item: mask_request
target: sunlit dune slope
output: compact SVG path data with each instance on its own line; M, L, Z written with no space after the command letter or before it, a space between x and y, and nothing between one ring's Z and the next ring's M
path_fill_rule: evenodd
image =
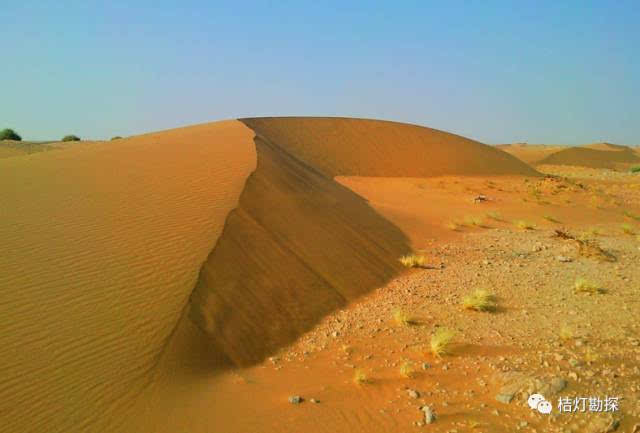
M597 143L589 144L581 147L597 150L608 151L625 151L630 149L629 147L624 145L620 145L604 142L600 143Z
M567 165L597 168L615 168L620 165L632 164L640 162L640 157L631 149L626 147L622 150L615 150L611 149L605 150L600 150L584 147L570 147L550 155L539 161L539 164L558 165Z
M364 200L332 179L339 174L374 176L428 176L442 174L474 175L483 173L536 175L536 171L510 155L474 141L432 129L390 122L339 118L261 118L241 120L257 133L258 168L250 177L241 197L239 209L233 211L217 244L202 270L192 301L192 317L210 335L215 348L237 366L256 362L309 329L327 313L366 292L385 283L399 268L398 257L408 251L408 242L402 233L370 208Z
M528 164L535 165L548 156L559 151L567 148L567 146L555 145L533 144L515 143L513 144L506 144L496 145L497 148L510 154Z
M240 119L260 136L285 150L298 159L316 168L326 175L419 177L443 175L481 175L485 174L536 175L536 171L526 164L498 149L454 134L420 126L377 120L342 118L283 117L279 118L264 118Z
M181 315L196 282L199 269L222 230L226 216L236 206L247 176L254 170L256 162L253 132L240 122L228 121L179 129L127 139L0 160L0 241L3 247L0 256L0 432L82 432L133 431L122 422L135 416L130 413L137 396L152 380L155 366Z

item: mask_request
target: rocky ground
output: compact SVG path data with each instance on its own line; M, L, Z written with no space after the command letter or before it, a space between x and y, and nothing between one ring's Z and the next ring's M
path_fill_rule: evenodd
M468 230L457 240L443 244L436 241L419 251L430 261L427 268L412 269L354 305L330 316L293 346L272 357L264 368L280 371L304 365L309 374L325 375L329 381L339 378L339 383L328 383L314 395L302 395L297 404L309 404L309 399L330 405L325 399L340 394L395 418L398 431L477 432L640 432L640 238L635 234L622 232L618 224L566 224L522 230L507 221L492 221L483 228ZM462 309L462 298L476 289L485 289L497 295L498 308L491 312L478 312ZM430 337L439 327L456 331L452 354L438 357L429 352ZM638 189L604 184L600 195L616 200L637 199ZM527 405L529 395L540 393L552 404L552 414L542 414ZM556 228L599 247L602 254L586 254L579 241L557 236ZM575 281L582 278L592 281L599 289L587 294L574 291ZM411 320L404 323L397 322L398 311ZM292 396L297 396L295 384L290 386Z

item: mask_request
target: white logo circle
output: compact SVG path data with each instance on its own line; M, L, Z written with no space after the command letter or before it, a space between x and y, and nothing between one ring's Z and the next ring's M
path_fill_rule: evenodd
M537 407L540 402L545 400L545 397L540 394L532 394L528 399L528 404L531 409L536 409Z

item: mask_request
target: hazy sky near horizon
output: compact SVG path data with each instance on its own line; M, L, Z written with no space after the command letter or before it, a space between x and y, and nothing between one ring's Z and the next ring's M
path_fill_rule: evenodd
M29 140L57 139L70 132L86 138L102 139L117 135L130 135L228 118L289 115L346 116L376 118L420 124L470 137L488 143L517 142L575 144L600 141L640 145L640 1L456 1L446 2L412 1L219 2L203 1L25 1L4 3L0 9L0 43L2 47L0 128L11 127Z

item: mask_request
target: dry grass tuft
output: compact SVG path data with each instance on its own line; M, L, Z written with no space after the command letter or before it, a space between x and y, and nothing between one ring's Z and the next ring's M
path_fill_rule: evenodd
M465 216L464 221L465 225L473 227L478 227L482 228L485 227L485 221L484 217L480 216Z
M395 309L393 312L393 318L396 323L400 325L407 326L415 325L419 322L416 319L404 311L400 309Z
M463 300L463 308L465 309L484 312L493 311L497 308L497 305L495 295L485 290L480 289L475 291L471 294L464 297Z
M514 220L514 225L518 228L524 230L533 230L535 227L536 226L532 223L528 222L524 220L516 220L515 222Z
M371 380L363 369L356 369L354 373L353 381L358 385L370 384Z
M430 342L430 347L431 351L435 356L440 357L451 353L451 346L454 339L456 335L455 331L449 329L443 328L438 328L432 336Z
M412 362L407 360L402 363L399 369L400 375L406 378L411 378L415 376L416 372L413 366Z
M585 293L590 295L597 294L601 294L606 292L606 290L596 283L587 279L583 278L578 278L574 284L574 293Z
M422 255L411 254L403 256L398 260L405 266L410 268L415 267L425 267L427 263L426 257Z
M624 233L630 235L634 235L635 233L635 231L632 225L628 223L625 223L621 225L621 228Z

